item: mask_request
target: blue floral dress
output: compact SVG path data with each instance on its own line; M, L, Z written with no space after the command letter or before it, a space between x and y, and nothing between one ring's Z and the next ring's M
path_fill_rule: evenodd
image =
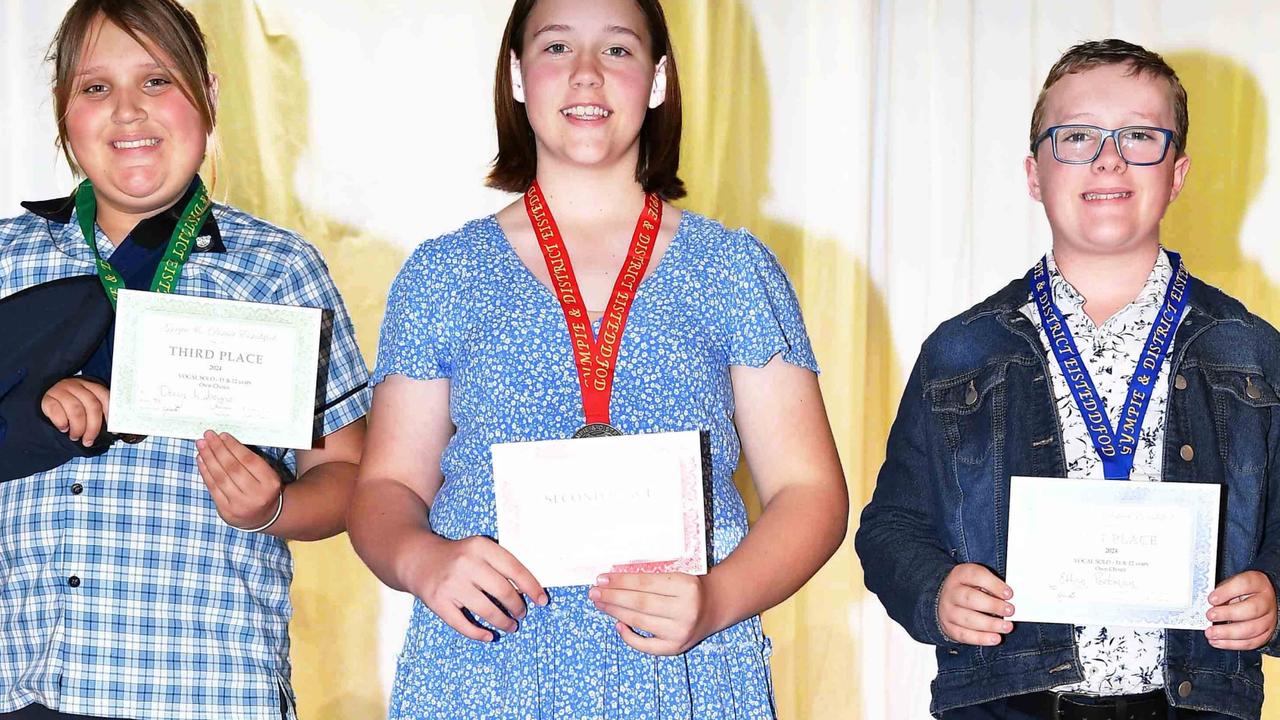
M493 443L568 438L584 421L569 335L558 302L517 257L493 216L421 245L402 268L390 292L374 383L396 373L413 379L450 379L450 414L456 430L442 456L443 483L433 503L429 522L436 533L452 539L497 534L489 448ZM531 606L519 630L490 643L473 642L455 632L418 601L399 661L388 715L397 720L636 718L757 719L774 717L769 667L770 645L756 616L711 636L680 657L656 657L628 648L616 632L613 619L594 609L584 587L552 588L548 607ZM793 289L772 251L744 230L732 231L709 219L685 211L669 249L638 290L621 345L611 406L612 423L624 433L695 430L709 432L712 455L712 561L721 562L747 534L747 514L732 478L740 457L729 366L762 366L776 355L816 372L816 364Z

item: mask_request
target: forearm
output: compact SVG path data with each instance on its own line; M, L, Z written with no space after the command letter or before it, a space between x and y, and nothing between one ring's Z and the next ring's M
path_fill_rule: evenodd
M710 569L706 580L712 604L712 632L716 632L773 607L789 597L807 582L836 551L845 537L848 517L848 496L841 486L796 485L782 489L771 499L758 520L737 548L721 563Z
M264 533L286 540L312 541L327 538L342 532L345 528L347 510L351 497L358 468L354 463L335 461L315 466L295 481L282 487L283 498L280 516Z
M422 562L432 549L444 545L448 540L432 533L428 521L429 508L419 495L401 483L389 480L363 480L357 485L347 517L348 534L354 549L364 562L383 583L395 590L411 592L408 580L411 562Z
M926 644L942 644L948 642L941 629L937 614L938 595L947 576L958 562L939 546L931 528L916 526L919 518L911 514L880 506L874 500L864 512L855 539L855 548L863 566L864 585L880 599L890 617L901 625L913 639Z

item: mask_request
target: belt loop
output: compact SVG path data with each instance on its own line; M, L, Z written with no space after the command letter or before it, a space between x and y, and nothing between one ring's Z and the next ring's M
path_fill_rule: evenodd
M1060 720L1061 716L1060 706L1063 695L1062 693L1054 692L1051 691L1052 698L1051 709L1051 720Z

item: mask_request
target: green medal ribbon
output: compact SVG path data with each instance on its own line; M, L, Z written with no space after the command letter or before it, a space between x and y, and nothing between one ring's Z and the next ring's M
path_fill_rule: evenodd
M193 241L209 214L212 206L211 200L203 183L198 181L196 192L186 206L166 248L165 254L152 280L150 292L173 293L180 277L182 269L190 255ZM91 182L86 178L78 187L75 193L75 203L79 222L85 239L94 254L98 275L111 303L115 307L119 290L126 287L124 280L112 265L100 255L95 241L96 200Z

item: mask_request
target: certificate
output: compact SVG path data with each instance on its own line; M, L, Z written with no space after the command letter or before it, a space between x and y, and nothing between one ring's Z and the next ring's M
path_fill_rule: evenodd
M127 290L121 290L118 297L108 429L114 433L197 439L207 430L230 433L244 444L299 449L312 448L321 315L320 309L272 305Z
M1006 581L1014 590L1015 621L1158 628L1201 629L1207 628L1208 595L1214 586L1221 486L1213 484L1013 477L1011 483Z
M593 584L599 574L611 571L706 574L707 549L700 433L691 431L537 442L494 444L491 449L499 543L516 557L546 587Z

